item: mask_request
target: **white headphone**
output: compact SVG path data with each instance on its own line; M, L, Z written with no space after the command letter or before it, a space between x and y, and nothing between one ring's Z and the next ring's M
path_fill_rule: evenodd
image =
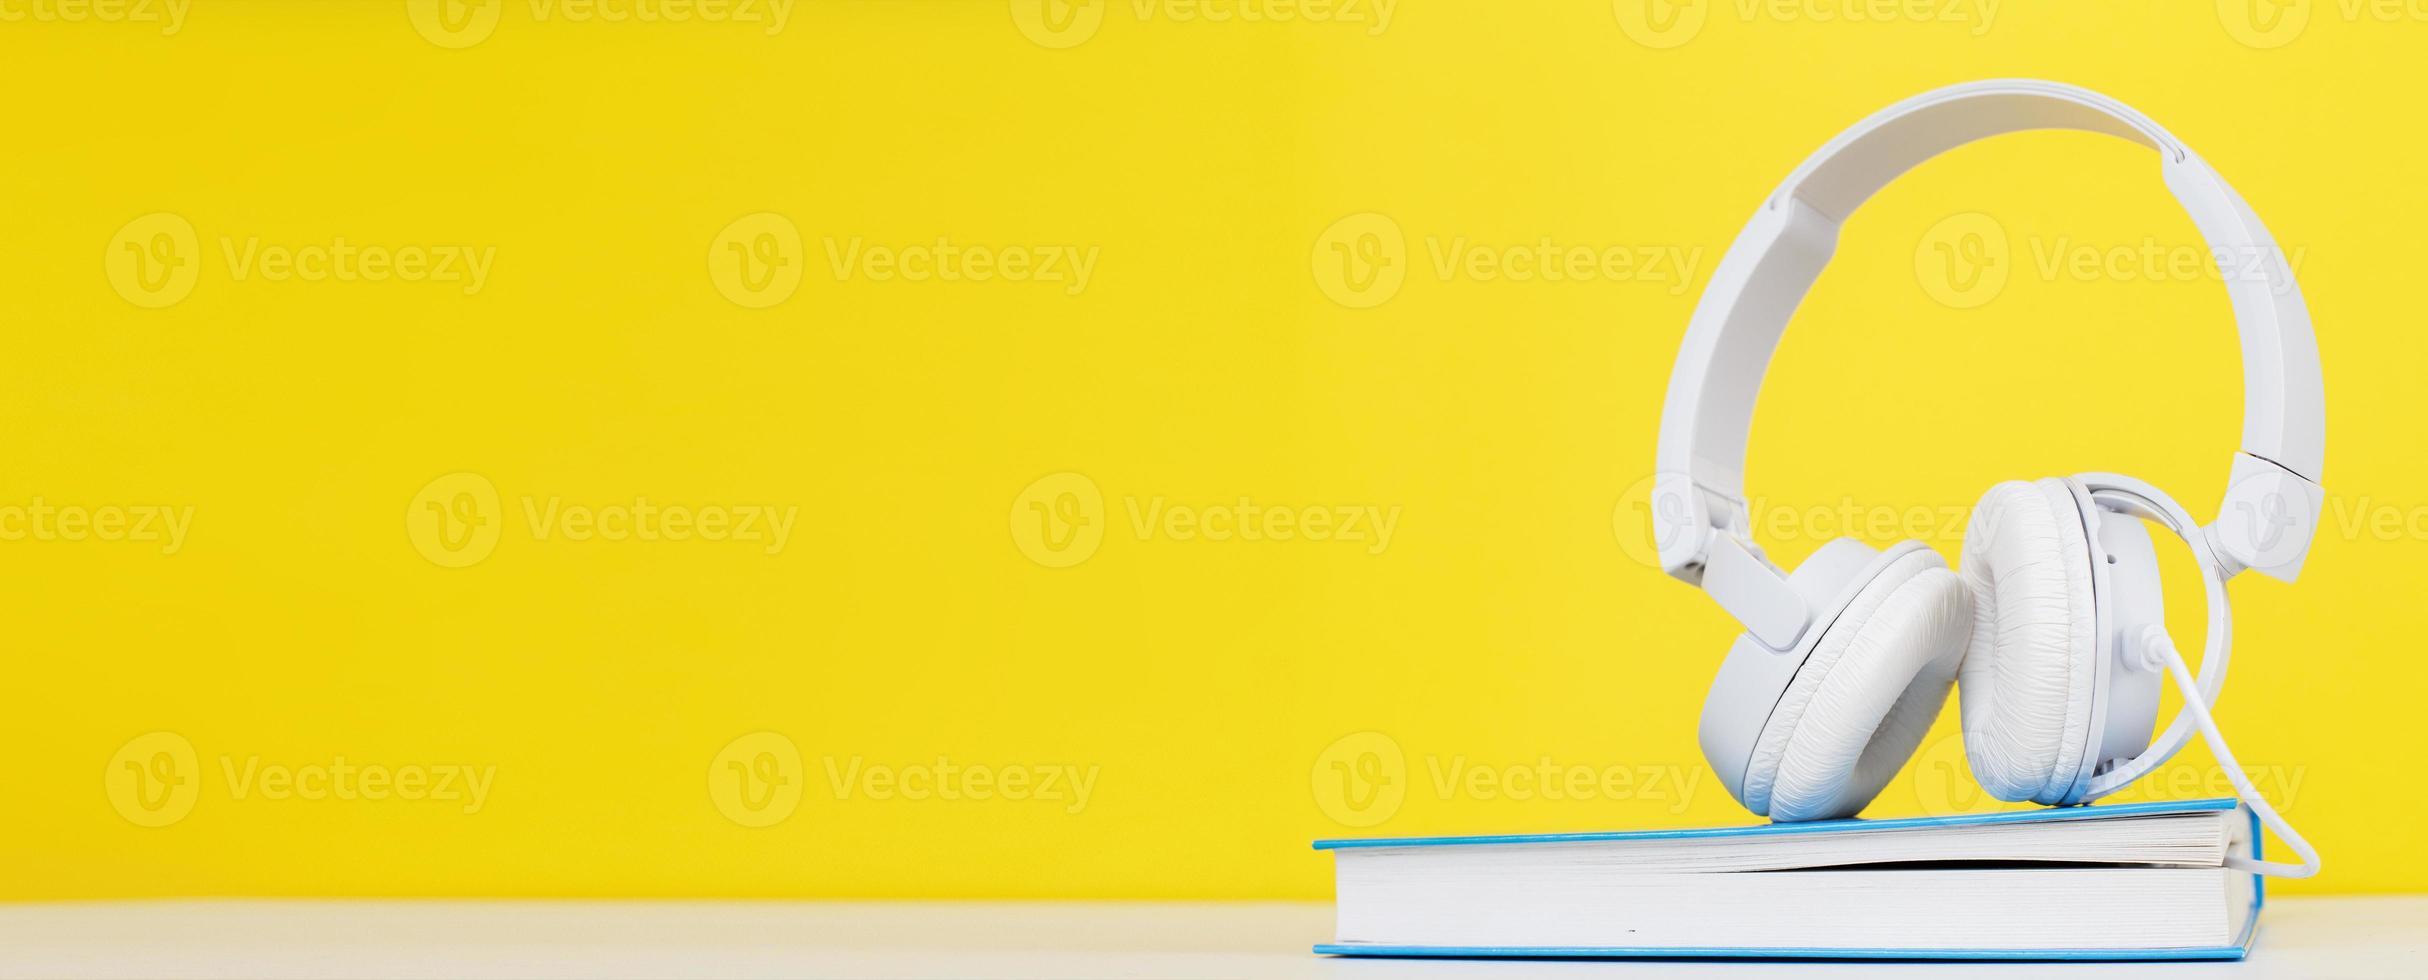
M1849 816L1862 809L1903 766L1957 684L1971 772L1998 799L2066 805L2095 800L2140 778L2181 749L2197 726L2245 799L2305 860L2303 866L2240 862L2268 873L2315 873L2318 857L2249 786L2206 711L2222 684L2231 639L2225 580L2248 568L2288 582L2299 572L2323 507L2324 408L2320 366L2306 306L2282 254L2256 215L2213 169L2145 115L2085 89L2042 81L2000 80L1957 85L1908 99L1859 122L1813 154L1768 197L1719 264L1690 322L1666 395L1651 511L1663 570L1702 588L1745 628L1725 659L1704 706L1699 742L1722 782L1751 811L1783 822ZM2242 339L2246 422L2220 514L2239 518L2202 525L2163 492L2134 478L2102 473L1997 484L1980 500L1965 534L1959 577L1921 542L1905 541L1879 552L1849 537L1828 542L1790 575L1770 564L1756 545L1741 483L1748 431L1763 373L1789 318L1832 254L1841 223L1882 186L1936 154L1985 137L2040 128L2107 133L2157 150L2166 182L2219 261ZM2170 528L2190 545L2207 583L2208 640L2197 681L2165 635L2158 571L2144 520ZM2162 674L2174 675L2186 709L2153 741Z

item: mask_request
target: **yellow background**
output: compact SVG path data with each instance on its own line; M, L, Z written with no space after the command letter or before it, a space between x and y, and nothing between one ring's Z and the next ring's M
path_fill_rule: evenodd
M1807 152L1867 112L1928 87L1985 76L2041 76L2095 87L2151 113L2228 174L2299 260L2331 392L2327 525L2299 586L2238 580L2235 671L2219 712L2244 762L2296 787L2289 813L2327 855L2327 875L2287 891L2393 891L2428 885L2409 820L2428 800L2412 769L2428 580L2416 264L2428 23L2351 20L2326 3L2260 36L2237 5L1999 5L1989 25L1848 19L1849 5L1694 5L1662 36L1629 3L1397 4L1377 21L1184 19L1182 5L1097 4L1066 25L1001 2L800 2L787 24L588 20L516 0L476 36L422 33L404 2L198 2L181 22L0 20L11 136L0 144L6 348L0 355L0 506L192 507L181 548L138 540L0 540L0 599L15 668L0 692L0 897L176 894L1326 897L1316 836L1694 825L1748 820L1702 768L1693 735L1703 689L1734 629L1707 600L1630 557L1670 359L1702 282L1754 204ZM1855 222L1782 348L1755 424L1749 488L1778 507L1961 513L1991 482L2105 468L2147 478L2209 514L2238 432L2239 375L2223 290L2203 279L2039 273L2035 249L2197 246L2144 150L2100 137L2042 133L1957 150L1883 193ZM603 505L794 506L790 543L538 539L521 502ZM223 247L348 243L495 248L486 284L240 279ZM330 763L495 767L485 803L235 796L223 767ZM828 260L851 242L1096 250L1089 282L903 280ZM1129 510L1164 505L1397 509L1389 541L1210 540L1137 530ZM937 758L998 769L1096 771L1087 802L838 798L827 765L933 773ZM1444 278L1429 248L1673 248L1701 257L1692 282ZM714 273L728 223L772 211L798 231L798 289L761 309L728 300ZM1926 289L1933 226L1978 211L2005 233L2013 275L1987 303L1955 309ZM196 229L192 293L153 310L112 288L123 225L163 211ZM426 486L461 472L494 486L495 552L444 568L408 532ZM1404 235L1403 283L1368 309L1327 298L1326 229L1371 211ZM1663 773L1698 781L1685 800L1644 783L1554 800L1437 784L1447 767L1525 768ZM157 731L191 746L192 811L156 828L123 816L114 783ZM1026 557L1019 520L1074 485L1097 493L1095 551L1059 569ZM766 749L798 808L754 828L709 788ZM1869 812L1921 813L1965 794L1944 740ZM1789 514L1773 555L1800 560L1836 528ZM2200 622L2187 558L2162 541L2181 628ZM1397 757L1391 803L1326 782ZM1953 560L1962 522L1922 529Z

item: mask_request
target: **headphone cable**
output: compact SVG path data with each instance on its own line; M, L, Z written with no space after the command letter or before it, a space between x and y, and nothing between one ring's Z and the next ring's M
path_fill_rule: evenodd
M2191 713L2207 745L2242 799L2271 831L2304 860L2299 864L2273 862L2228 855L2225 867L2276 877L2307 878L2316 875L2322 866L2317 851L2260 795L2234 757L2212 715L2187 664L2163 629L2154 625L2143 629L2144 656L2162 662L2184 698L2184 709Z

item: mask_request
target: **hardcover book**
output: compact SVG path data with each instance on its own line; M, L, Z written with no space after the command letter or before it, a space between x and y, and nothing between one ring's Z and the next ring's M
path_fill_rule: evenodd
M1935 817L1842 820L1702 829L1492 836L1321 840L1313 845L1336 858L1337 938L1315 949L1328 955L1409 957L1706 957L2061 960L2240 959L2248 952L2263 899L2257 875L2228 867L2228 856L2258 857L2257 821L2236 800L2148 802Z

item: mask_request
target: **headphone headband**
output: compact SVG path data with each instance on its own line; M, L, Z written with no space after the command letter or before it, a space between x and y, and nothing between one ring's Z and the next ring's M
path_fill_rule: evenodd
M2298 571L2323 505L2324 406L2320 366L2307 308L2282 252L2252 210L2212 168L2149 118L2096 92L2043 80L1992 80L1948 87L1908 99L1859 122L1810 156L1769 196L1717 267L1695 311L1670 380L1660 436L1652 512L1663 569L1702 586L1768 647L1792 648L1811 616L1752 542L1742 483L1747 436L1762 378L1787 322L1832 255L1841 223L1874 193L1911 168L1947 150L1990 136L2037 129L2069 129L2115 135L2158 151L2166 184L2207 241L2214 259L2249 258L2251 270L2222 269L2241 339L2245 384L2243 448L2233 460L2224 514L2244 508L2268 521L2219 522L2207 529L2229 573L2251 567L2289 582Z

